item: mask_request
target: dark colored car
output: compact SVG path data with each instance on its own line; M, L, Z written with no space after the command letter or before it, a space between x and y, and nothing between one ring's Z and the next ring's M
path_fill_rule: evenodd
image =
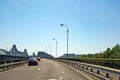
M31 57L33 58L29 58L28 62L28 66L33 65L38 65L38 62L36 57Z
M41 57L37 57L37 60L40 61L41 61Z

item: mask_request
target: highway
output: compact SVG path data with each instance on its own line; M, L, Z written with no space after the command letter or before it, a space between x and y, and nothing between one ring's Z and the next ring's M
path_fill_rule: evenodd
M29 66L26 64L19 67L18 67L11 69L1 72L0 73L0 80L101 80L89 74L87 74L87 73L76 69L63 63L51 60L43 59L39 62L39 65L35 66Z

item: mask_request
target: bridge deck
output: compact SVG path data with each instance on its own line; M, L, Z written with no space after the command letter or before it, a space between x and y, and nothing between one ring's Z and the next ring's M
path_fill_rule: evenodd
M81 71L76 70L76 69L69 66L60 62L57 62L52 60L42 59L39 63L39 65L37 66L27 66L27 64L24 65L16 68L11 69L6 71L0 72L0 79L3 80L91 80L89 79L94 80L99 80L99 79L91 75Z

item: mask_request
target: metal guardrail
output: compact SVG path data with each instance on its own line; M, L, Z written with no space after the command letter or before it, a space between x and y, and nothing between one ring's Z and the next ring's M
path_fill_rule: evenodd
M98 71L95 73L98 75L101 73L105 73L104 77L106 78L104 78L105 80L110 78L112 74L113 75L119 78L116 79L119 80L120 80L120 70L114 69L109 68L95 65L90 64L81 62L73 61L67 60L57 59L55 60L60 61L73 66L77 68L81 68L86 70L90 72Z
M1 71L11 68L19 66L27 62L27 59L26 61L22 61L18 62L8 63L0 65L0 71Z
M11 59L7 60L0 60L0 65L12 63L14 62L18 62L28 60L26 59Z

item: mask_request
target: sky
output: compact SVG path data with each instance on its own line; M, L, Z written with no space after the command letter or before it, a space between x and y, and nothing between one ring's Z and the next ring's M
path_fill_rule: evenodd
M60 26L60 24L64 24L68 26L69 30L69 49L69 53L82 54L95 53L105 51L108 47L110 48L114 47L117 43L120 44L120 0L0 0L0 48L4 49L9 51L13 45L14 44L16 44L18 51L22 51L26 48L30 56L34 51L36 55L38 51L44 51L50 53L50 45L51 47L51 55L55 56L56 52L56 40L58 43L57 52L57 56L60 56L66 53L67 41L67 27L65 26ZM55 40L52 39L54 38Z

